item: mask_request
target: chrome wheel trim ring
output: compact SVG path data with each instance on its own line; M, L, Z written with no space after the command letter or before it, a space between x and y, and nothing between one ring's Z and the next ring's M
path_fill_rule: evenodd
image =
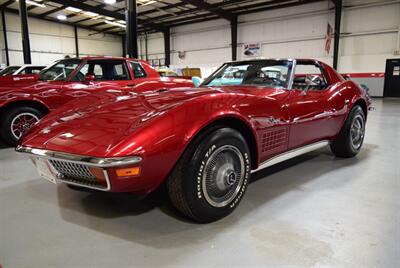
M13 137L17 140L19 140L24 132L27 130L40 120L39 117L32 113L26 112L25 113L21 113L15 116L11 122L10 127L10 131Z
M362 115L358 114L353 118L352 123L350 129L350 138L351 146L352 146L354 150L359 150L362 145L365 134L365 123L364 119Z
M234 201L243 185L245 177L245 163L243 155L237 147L230 145L224 145L211 153L204 166L202 177L202 185L204 198L211 206L219 208L227 206L233 201Z

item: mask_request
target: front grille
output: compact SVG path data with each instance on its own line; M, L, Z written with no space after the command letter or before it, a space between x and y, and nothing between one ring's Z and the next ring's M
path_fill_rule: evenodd
M58 179L66 182L70 182L84 186L88 186L98 188L105 189L106 187L100 184L96 178L91 172L87 165L74 163L64 161L54 160L49 160L50 163L58 173Z

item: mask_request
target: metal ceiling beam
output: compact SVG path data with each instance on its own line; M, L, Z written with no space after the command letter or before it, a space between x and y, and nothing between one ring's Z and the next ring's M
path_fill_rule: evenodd
M69 26L77 26L78 28L87 29L85 30L100 32L100 31L87 26L81 25L77 25L77 24L64 21L62 21L48 17L41 17L39 14L29 13L29 17L35 18L47 21L61 24ZM18 10L10 8L5 8L4 10L9 13L15 14L17 15L19 14ZM109 33L112 35L119 36L123 36L120 34Z
M4 8L15 2L14 0L10 0L0 5L0 9Z
M44 17L49 15L60 11L66 8L64 7L66 6L60 6L62 7L55 8L51 10L50 10L43 13L39 13L41 14L39 15Z
M217 15L222 18L227 19L225 20L231 21L235 19L235 15L222 9L214 7L213 5L209 4L202 0L181 0L183 3L190 4L204 10Z
M259 8L253 7L253 9L248 8L246 9L251 9L246 11L240 11L244 9L242 7L233 9L230 9L231 12L237 12L234 14L242 15L254 13L264 11L273 10L278 9L291 7L298 6L306 4L324 1L326 0L301 0L297 2L291 2L284 4L279 4L272 6L268 5L263 7L261 5Z
M66 5L72 7L81 9L85 11L93 12L103 16L111 17L118 20L125 20L125 16L122 14L111 11L86 4L80 1L64 0L51 0L51 2L57 3L62 5ZM155 24L154 23L148 22L142 20L138 20L138 23L144 26L155 29L155 30L163 32L165 28L164 26Z

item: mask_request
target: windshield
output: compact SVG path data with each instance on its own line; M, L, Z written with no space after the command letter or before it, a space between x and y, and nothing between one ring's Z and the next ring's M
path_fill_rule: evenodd
M20 69L20 66L10 66L6 68L0 72L0 76L4 76L11 75L19 69Z
M229 63L224 65L206 80L203 84L205 86L253 86L272 87L276 88L280 87L287 88L290 78L292 70L292 61L284 60L259 60L255 61L237 62Z
M62 60L60 61L48 68L43 70L40 74L40 80L47 81L65 81L78 66L80 64L81 60L77 59L69 59L67 60Z

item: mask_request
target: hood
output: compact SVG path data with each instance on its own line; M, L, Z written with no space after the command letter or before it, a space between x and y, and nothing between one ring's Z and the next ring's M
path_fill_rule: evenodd
M36 148L101 157L107 154L113 147L126 138L140 126L150 123L151 119L180 104L191 99L207 94L214 91L213 89L206 89L202 90L194 89L178 89L167 92L157 92L142 94L116 90L110 90L104 93L94 94L72 101L58 109L44 118L27 133L21 140L22 145Z
M131 92L115 90L97 94L93 94L70 102L52 113L31 129L22 139L22 145L37 148L98 157L104 157L116 146L141 128L151 123L153 119L158 118L170 110L187 102L206 96L215 96L219 94L236 92L240 94L250 94L252 90L235 87L235 91L230 88L199 88L175 89L165 92L156 92L139 94Z

